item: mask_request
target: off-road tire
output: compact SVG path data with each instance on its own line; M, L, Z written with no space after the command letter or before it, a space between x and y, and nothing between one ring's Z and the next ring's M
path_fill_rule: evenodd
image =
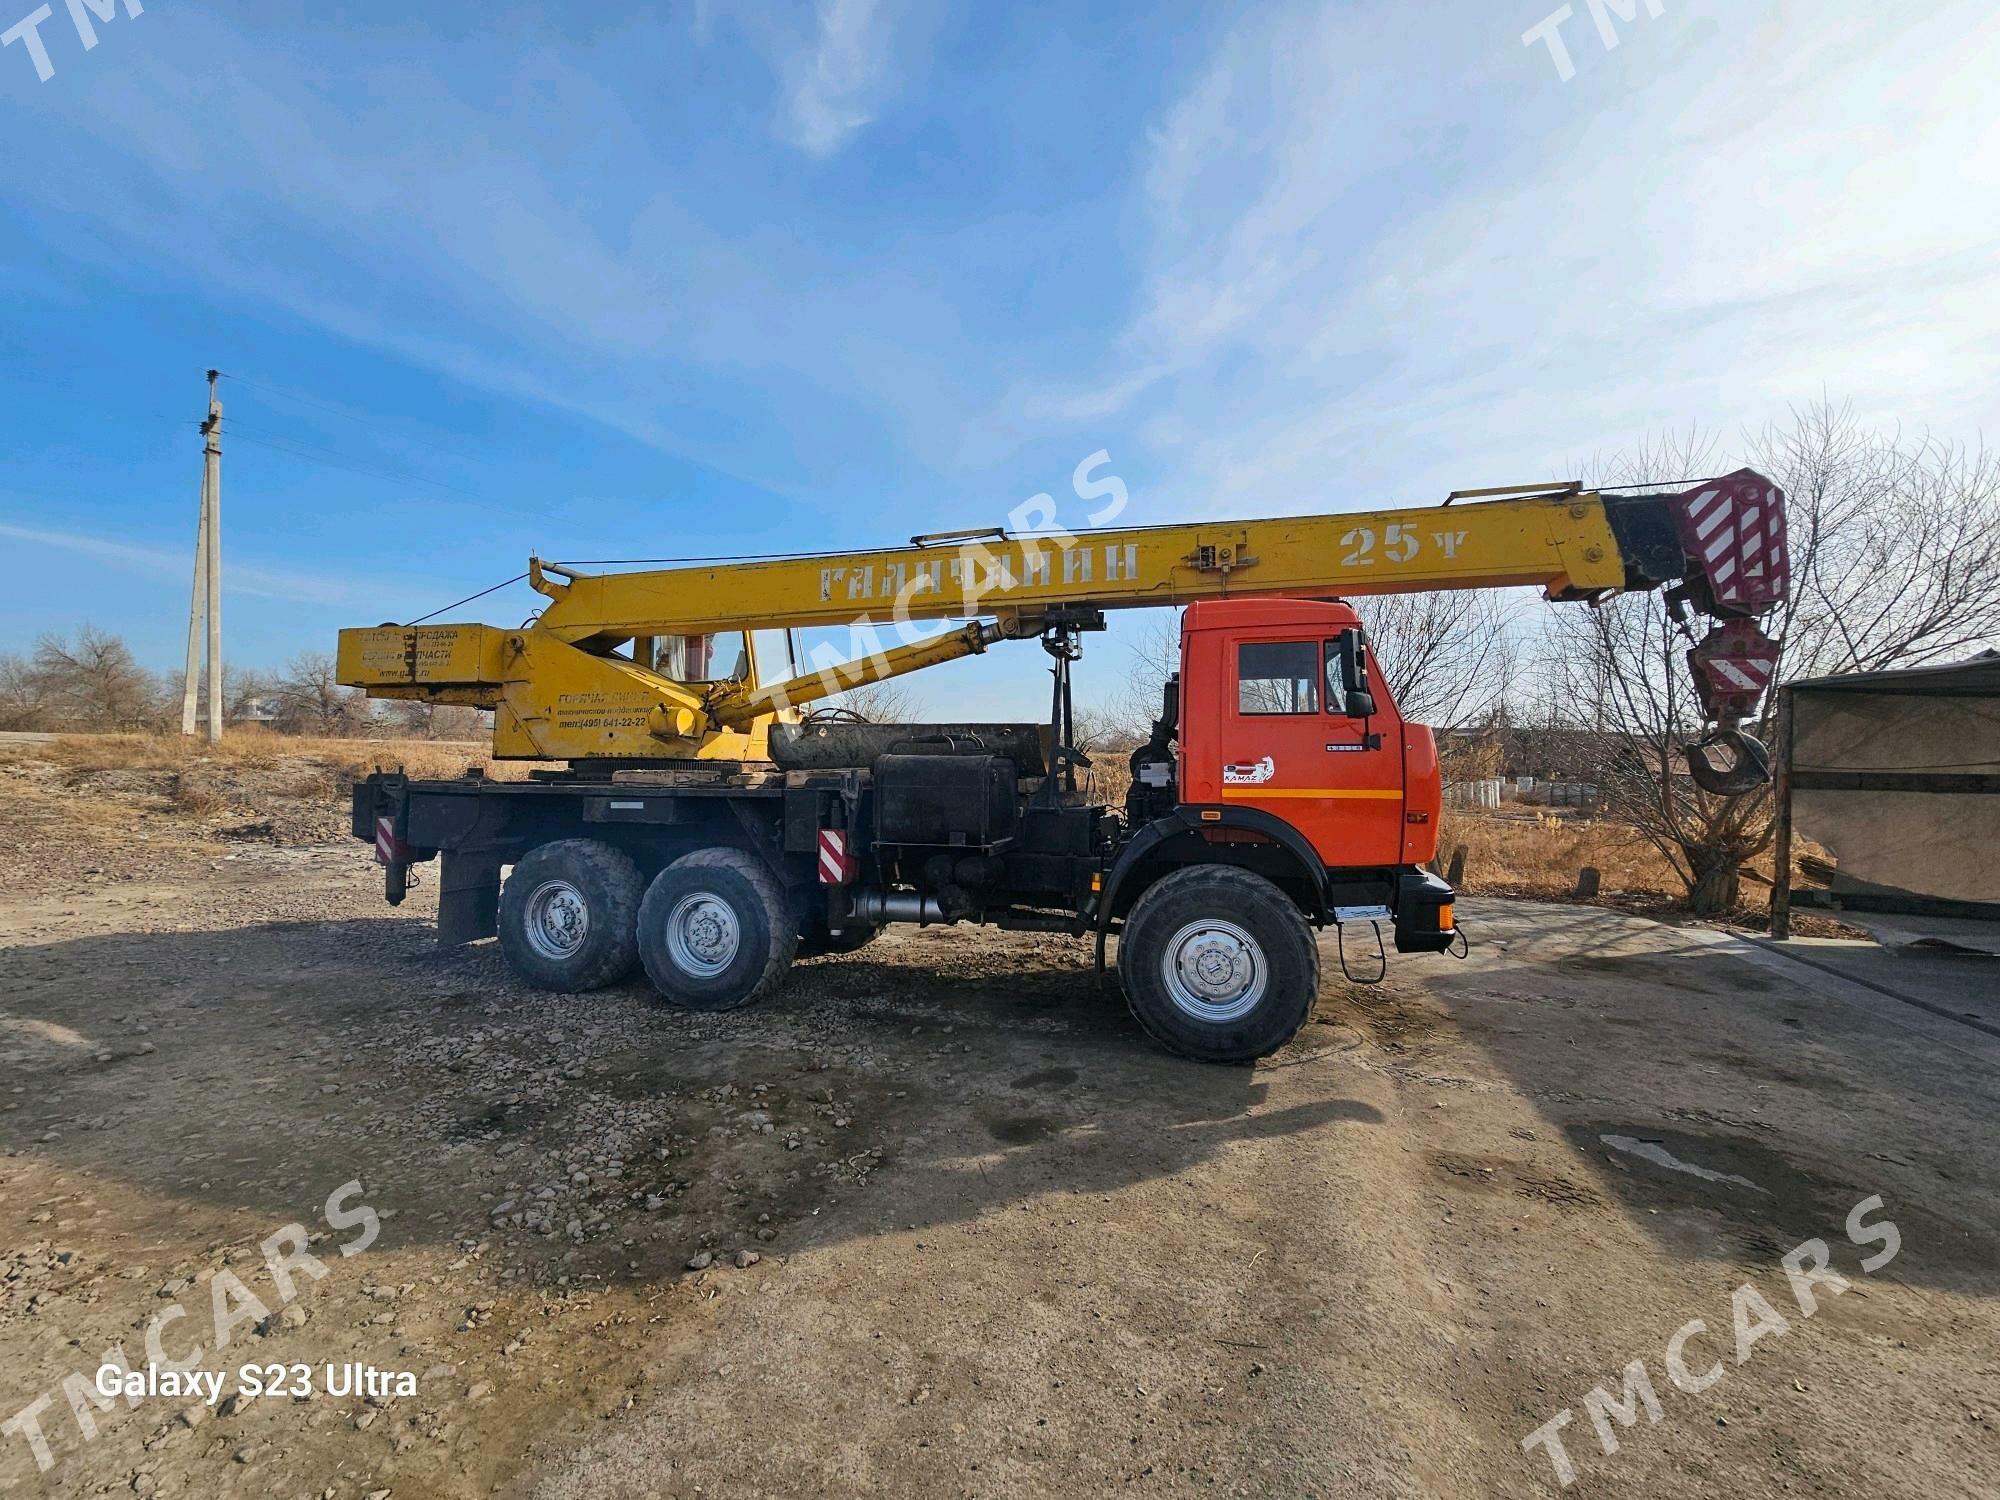
M539 989L569 993L594 991L627 978L638 966L637 920L644 885L639 870L627 854L596 839L564 839L537 846L516 863L505 882L499 902L497 924L499 944L512 971ZM576 929L563 918L582 912L584 930L570 949L567 935Z
M638 947L646 972L664 999L680 1009L715 1011L746 1007L779 984L799 945L795 911L777 877L754 854L734 848L711 848L688 853L661 871L648 889L638 911ZM684 903L701 896L719 904L734 925L733 945L713 972L689 966L701 958L699 931L682 931L678 955L671 927ZM716 910L710 905L711 929Z
M1192 865L1174 871L1143 892L1128 914L1119 942L1118 964L1122 986L1132 1014L1151 1037L1175 1053L1206 1062L1247 1064L1278 1050L1306 1023L1318 998L1320 953L1310 926L1290 897L1262 876L1228 865Z

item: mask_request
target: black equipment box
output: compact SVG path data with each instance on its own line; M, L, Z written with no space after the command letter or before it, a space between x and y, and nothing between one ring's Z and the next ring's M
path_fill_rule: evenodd
M1018 812L1018 783L1015 762L1002 756L909 753L883 755L873 763L877 838L880 843L991 849L1013 840Z

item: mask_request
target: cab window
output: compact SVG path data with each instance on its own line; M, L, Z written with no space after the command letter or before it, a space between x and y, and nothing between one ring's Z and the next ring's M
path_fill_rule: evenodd
M1316 714L1320 708L1321 647L1317 641L1269 643L1243 643L1238 646L1238 692L1239 714L1247 715Z

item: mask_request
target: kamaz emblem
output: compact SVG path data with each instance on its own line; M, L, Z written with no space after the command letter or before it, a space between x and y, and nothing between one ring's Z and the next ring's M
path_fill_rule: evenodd
M1266 783L1275 776L1275 763L1272 757L1267 756L1252 764L1226 764L1223 768L1223 780L1225 784L1238 785L1252 785Z

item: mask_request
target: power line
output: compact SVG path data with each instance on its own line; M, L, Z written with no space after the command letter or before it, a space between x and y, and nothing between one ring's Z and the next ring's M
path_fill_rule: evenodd
M345 420L359 422L365 419L350 410L344 410L319 400L282 387L251 380L225 372L223 376L235 384L325 412Z
M725 554L666 557L607 559L555 559L560 566L599 566L778 561L823 557L865 555L871 553L903 549L886 545L881 547L819 550L777 553Z
M530 575L524 572L508 580L446 605L414 620L407 622L403 628L407 628L424 623L442 614L527 579Z
M376 477L422 484L474 499L482 497L460 487L407 472L350 463L344 450L328 449L282 433L275 438L242 434L240 421L229 421L225 424L232 433L243 435L243 439L302 457L310 457L326 462L327 466ZM237 385L328 414L342 421L361 425L370 418L285 387L224 372L224 377Z
M225 430L234 438L272 449L309 462L355 474L397 482L420 484L475 500L483 498L466 489L419 475L353 463L344 450L323 448L292 438L275 438L244 432L238 424L225 421Z

